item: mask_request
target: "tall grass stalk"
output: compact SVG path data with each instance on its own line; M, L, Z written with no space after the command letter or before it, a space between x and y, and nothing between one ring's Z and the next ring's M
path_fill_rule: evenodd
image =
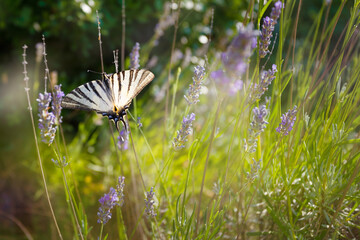
M197 219L196 223L195 232L197 235L201 207L203 190L204 186L208 163L211 152L217 123L219 116L221 106L223 99L220 99L218 103L217 109L215 115L215 117L212 129L209 145L205 163L202 180L201 187L200 191L199 196L197 215Z
M27 47L25 44L23 47L23 58L24 74L25 90L27 98L28 106L28 108L30 115L32 126L35 144L41 173L45 191L47 199L51 213L51 215L55 224L56 229L60 239L63 239L61 232L56 219L50 199L50 197L47 186L45 175L42 164L42 161L39 148L36 131L33 114L31 104L29 92L30 89L28 84L29 78L27 74L27 70L26 67L27 63L26 58L26 51Z

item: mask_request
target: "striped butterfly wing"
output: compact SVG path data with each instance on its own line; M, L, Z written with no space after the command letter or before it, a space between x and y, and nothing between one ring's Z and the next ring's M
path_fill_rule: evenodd
M129 70L123 71L118 74L114 74L111 80L114 97L114 101L116 105L120 108L128 107L131 103L132 99L136 97L142 90L146 86L154 79L154 74L148 70L142 69L140 70Z
M89 82L78 87L69 93L63 98L61 106L64 108L73 109L77 109L90 111L92 110L98 113L108 113L112 112L113 106L114 106L112 94L109 88L108 80L103 81L99 80L95 80L90 82Z

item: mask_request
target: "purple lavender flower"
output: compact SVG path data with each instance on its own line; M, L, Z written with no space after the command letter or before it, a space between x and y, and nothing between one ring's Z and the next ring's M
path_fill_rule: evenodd
M205 73L205 68L199 65L195 67L194 74L193 79L192 77L193 82L189 87L188 93L187 96L185 94L184 96L189 105L195 104L200 101L198 100L202 83Z
M284 8L284 2L283 4L280 0L275 3L273 8L272 9L270 16L273 20L274 21L274 25L276 24L279 17L280 17L282 8Z
M55 116L55 124L57 125L62 122L61 109L62 109L61 105L62 99L65 95L64 93L61 89L61 83L60 85L56 85L54 86L53 97L52 107L52 111Z
M111 211L115 206L119 205L119 199L117 191L113 188L110 188L110 190L108 194L104 194L104 196L99 199L99 201L101 205L97 214L98 216L98 221L96 222L100 223L105 224L111 219L112 215Z
M278 17L279 19L281 13L281 9L284 8L284 4L280 1L278 1L277 3L276 1L269 18L268 16L263 19L263 23L261 32L261 36L259 50L259 54L260 58L264 58L269 52L268 48L271 42L272 32L273 34L275 24L277 23Z
M233 95L236 93L235 88L238 92L242 87L242 82L240 79L241 75L245 72L248 66L249 59L253 52L253 50L256 46L256 39L259 34L259 31L254 30L252 24L249 24L246 28L242 26L239 27L238 35L232 40L231 44L227 48L226 52L222 53L221 58L223 69L220 69L211 73L210 76L220 88L228 94Z
M151 217L156 217L157 214L155 212L155 202L154 195L155 197L154 189L152 186L151 189L149 192L146 192L145 204L146 206L145 212L148 218Z
M277 66L274 64L273 64L271 69L262 72L261 75L260 83L258 84L254 84L251 90L249 98L249 103L251 104L260 99L264 92L268 90L268 87L275 78L275 74L277 71Z
M262 27L260 43L259 52L260 58L264 58L270 51L269 52L268 48L271 42L272 33L274 30L274 20L267 16L263 19L263 23Z
M259 33L258 31L253 29L253 25L249 24L247 27L241 26L239 28L238 35L233 39L231 43L228 47L226 52L223 53L221 57L222 63L226 72L230 76L238 76L242 74L246 71L248 64L248 60L252 53L255 46L254 43Z
M44 94L40 93L39 92L39 96L37 100L38 104L38 108L39 124L38 124L40 131L41 129L40 134L43 142L48 144L49 146L53 142L57 128L57 126L54 126L55 122L55 115L51 112L49 112L50 107L49 107L51 100L51 93L49 93L45 92Z
M183 120L181 129L177 131L177 136L175 139L174 137L173 146L175 150L179 150L185 147L185 143L187 142L187 137L192 131L192 123L195 119L195 115L196 114L192 113L186 117L183 118Z
M125 181L124 183L125 178L124 176L120 176L119 178L118 176L118 184L116 186L117 195L119 199L119 206L121 207L124 203L124 195L123 191L124 193Z
M243 81L239 80L237 80L235 81L230 84L229 95L232 96L236 95L236 93L242 89L243 85Z
M139 57L140 44L137 41L136 43L132 50L130 54L130 69L138 69L140 67L139 62L140 62Z
M278 128L276 128L276 131L282 135L288 135L290 131L291 131L296 120L297 106L295 105L293 109L289 109L286 113L282 115L281 119L281 123L280 123Z
M124 192L125 182L124 184L125 177L119 177L118 179L118 183L115 189L111 187L109 192L99 199L99 201L101 205L97 214L98 216L98 223L106 224L111 218L112 214L111 211L114 207L118 206L122 206L124 202L124 197L123 190Z
M252 112L253 114L253 119L251 123L250 124L249 135L248 140L245 145L246 150L250 153L252 153L256 151L257 143L257 137L263 132L266 127L266 123L267 125L268 123L265 119L268 114L268 110L267 110L265 105L260 105L258 109L258 107L254 107Z
M118 136L118 140L117 145L120 150L127 150L128 148L129 137L129 133L124 129L120 131L120 135Z

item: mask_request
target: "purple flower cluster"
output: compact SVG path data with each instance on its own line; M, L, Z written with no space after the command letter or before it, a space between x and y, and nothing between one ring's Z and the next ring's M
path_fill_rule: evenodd
M49 112L50 107L50 103L52 98L50 93L45 92L44 94L40 93L39 92L39 96L37 100L38 104L38 111L39 121L38 125L40 130L40 134L43 142L49 144L47 145L51 145L55 137L56 129L57 131L57 126L53 126L55 125L55 120L56 118L53 112Z
M132 50L130 54L130 69L139 69L140 65L139 62L140 64L139 55L140 45L137 41L136 43Z
M249 103L251 104L260 99L260 98L264 93L264 92L268 90L268 87L275 78L275 74L277 71L277 66L274 64L273 64L271 69L262 72L261 75L260 83L258 84L254 84L251 90L249 98Z
M119 177L118 180L118 184L115 189L111 187L109 192L99 199L99 201L101 205L97 214L98 218L98 223L106 224L111 218L112 216L111 210L115 207L118 206L122 206L124 202L124 196L123 192L125 184L124 183L125 178L123 177Z
M187 142L187 137L192 131L192 123L195 119L195 115L196 114L192 113L186 117L183 118L183 120L181 129L177 131L177 136L175 139L174 137L173 146L175 150L179 150L185 147L185 143Z
M200 91L202 83L205 73L205 68L199 65L195 67L194 74L193 79L192 77L193 82L189 87L189 88L187 96L185 94L184 96L189 105L195 104L199 102L199 99Z
M55 122L57 126L60 123L62 123L61 109L62 109L61 105L62 99L65 95L63 91L61 89L61 83L60 85L56 85L54 86L53 97L52 107L52 111L55 116Z
M146 205L145 212L147 217L156 217L157 214L155 212L155 201L154 197L155 195L153 187L150 188L152 189L148 192L146 192L145 205Z
M129 132L124 129L120 131L120 135L118 136L118 140L117 145L120 150L126 150L128 149L129 139Z
M274 28L281 13L281 9L284 8L284 4L280 1L277 1L272 9L271 13L269 18L268 16L263 19L263 23L261 32L261 36L259 50L259 54L260 58L264 58L269 52L268 48L271 42L271 39Z
M280 123L278 128L276 128L276 131L282 135L288 135L289 133L293 128L293 126L296 120L297 106L295 105L293 109L289 109L286 113L282 115L281 119L281 123Z
M253 114L253 119L251 123L250 124L249 135L248 140L246 144L246 150L250 153L252 153L256 151L257 143L257 137L263 132L266 127L266 123L267 125L268 123L265 119L268 114L268 110L267 110L265 105L260 105L259 108L255 106L252 112Z
M234 94L242 88L243 83L240 79L241 75L245 72L248 66L249 57L253 54L253 50L256 46L256 40L259 32L253 29L253 25L251 23L246 27L241 26L239 29L238 34L232 41L225 52L223 52L221 56L221 60L223 68L213 72L210 75L213 80L226 92L230 94Z

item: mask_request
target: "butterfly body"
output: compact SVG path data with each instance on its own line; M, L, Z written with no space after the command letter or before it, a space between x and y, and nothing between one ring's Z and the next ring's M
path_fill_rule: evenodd
M139 70L126 70L118 73L110 74L104 74L104 80L93 80L76 88L64 97L61 105L63 108L84 110L89 111L96 111L97 113L107 117L115 122L116 128L119 121L123 122L125 126L124 115L126 115L126 111L129 107L133 98L137 96L145 86L149 84L154 79L154 74L148 70L143 69Z

